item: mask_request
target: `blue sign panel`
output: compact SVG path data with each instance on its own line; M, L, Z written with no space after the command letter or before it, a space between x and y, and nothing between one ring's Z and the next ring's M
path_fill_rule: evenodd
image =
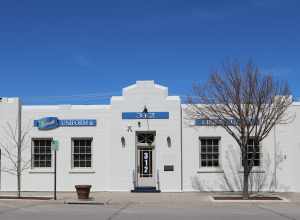
M38 127L39 130L47 130L54 129L58 127L71 127L96 126L97 122L95 119L70 119L60 120L56 117L46 117L38 120L34 120L34 127Z
M49 130L54 129L58 127L59 127L59 122L58 118L54 117L45 117L47 118L43 118L38 120L34 120L34 126L39 128L41 130Z
M195 125L198 126L218 126L222 125L231 126L237 126L239 121L235 119L226 119L225 123L223 120L217 119L196 119L195 121ZM253 119L251 119L247 122L250 123L252 125L258 124L258 122Z
M195 125L198 126L217 126L222 124L222 121L221 121L217 119L196 119L195 121ZM235 121L233 120L228 120L228 125L234 125Z
M140 112L123 112L122 115L122 119L169 119L169 112L150 112L146 113Z
M75 127L86 126L96 126L96 120L94 119L68 119L64 120L59 120L59 125L64 127L77 126Z

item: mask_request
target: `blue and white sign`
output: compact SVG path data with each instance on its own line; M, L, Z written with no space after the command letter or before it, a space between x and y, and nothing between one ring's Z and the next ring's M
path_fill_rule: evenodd
M64 120L59 120L59 125L63 127L69 127L73 126L77 127L84 126L96 126L96 120L94 119L66 119Z
M69 119L61 120L56 117L47 117L36 120L34 120L34 127L38 127L39 130L49 130L54 129L60 127L83 127L96 126L97 124L97 120L95 119Z
M238 122L240 122L236 119L226 119L225 123L223 120L217 119L196 119L195 121L195 125L198 126L219 126L225 124L227 126L234 126L238 125ZM253 119L251 120L250 118L249 122L252 125L258 124L258 122L254 122L256 121Z
M198 126L217 126L222 124L223 122L223 121L216 119L196 119L195 121L195 125ZM228 119L227 124L228 125L232 125L230 126L236 125L236 120L232 119Z
M123 112L122 115L122 119L169 119L169 112L150 112L146 113L140 112Z
M54 129L58 127L59 127L59 122L58 118L54 117L44 117L46 118L42 118L38 120L34 120L34 127L38 127L38 129L43 130L49 130Z

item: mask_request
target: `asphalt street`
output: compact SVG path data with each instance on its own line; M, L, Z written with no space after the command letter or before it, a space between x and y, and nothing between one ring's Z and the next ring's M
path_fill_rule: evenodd
M285 220L283 219L293 220L300 219L300 203L295 203L265 204L257 203L245 204L215 203L199 204L199 206L187 207L188 206L178 207L173 207L161 205L142 205L131 203L116 205L72 205L59 203L39 202L24 202L20 201L16 202L12 201L1 201L0 206L0 220L52 220L56 219L71 220L116 220L120 219L125 220L183 220L196 219L211 220L215 220L219 219L226 220L238 220L242 219L249 220L257 219L274 220Z

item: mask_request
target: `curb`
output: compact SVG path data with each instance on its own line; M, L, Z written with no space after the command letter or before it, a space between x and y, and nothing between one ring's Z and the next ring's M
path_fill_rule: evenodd
M292 202L288 199L280 196L277 196L282 200L216 200L215 201L214 196L209 196L211 202L218 203L242 203L240 204L247 203L289 203Z
M106 205L106 203L104 202L98 202L90 201L92 202L77 201L64 201L64 204L75 205Z
M91 199L85 200L76 199L66 200L62 203L64 204L75 205L105 205L109 204L109 200L107 201L98 201L93 198L89 198Z

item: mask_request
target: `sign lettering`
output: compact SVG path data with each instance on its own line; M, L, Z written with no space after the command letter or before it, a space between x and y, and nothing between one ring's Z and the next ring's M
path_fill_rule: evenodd
M143 173L145 174L149 174L149 154L146 150L146 152L143 152L143 156L144 154L143 159Z
M223 125L230 126L234 126L238 125L238 120L234 119L226 119L226 121L225 121L218 119L196 119L195 121L195 125L198 126L219 126ZM258 124L258 122L254 122L256 121L254 119L250 119L249 122L252 125Z
M150 112L146 113L140 112L123 112L122 115L122 119L169 119L169 112Z
M40 130L49 130L54 129L60 127L83 127L83 126L87 127L92 126L96 126L97 124L97 120L95 119L67 119L61 120L56 117L46 117L36 120L34 120L34 127L36 127Z

